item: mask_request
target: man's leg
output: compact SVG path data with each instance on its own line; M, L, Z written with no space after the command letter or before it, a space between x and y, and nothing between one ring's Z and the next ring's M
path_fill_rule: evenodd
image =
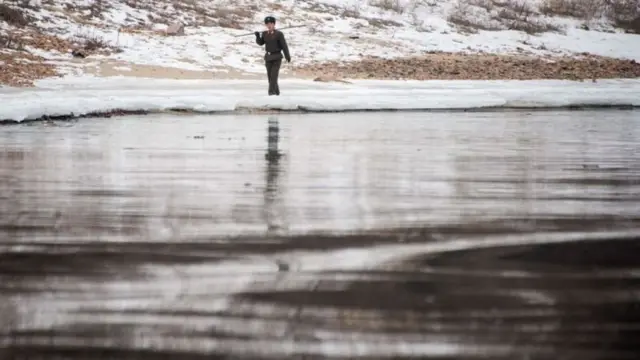
M268 92L269 95L273 95L272 86L272 75L271 77L272 71L272 62L268 61L265 61L265 64L267 73L268 83L269 83Z
M281 65L282 61L283 60L279 59L275 61L273 61L271 72L271 81L273 84L273 93L276 95L280 95L280 92L278 82L279 72Z

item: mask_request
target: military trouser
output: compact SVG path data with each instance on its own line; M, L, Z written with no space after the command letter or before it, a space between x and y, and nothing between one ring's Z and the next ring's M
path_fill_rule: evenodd
M270 95L280 95L278 83L278 79L280 67L281 67L282 59L275 59L277 60L265 61L267 73L268 80L269 84L268 93Z

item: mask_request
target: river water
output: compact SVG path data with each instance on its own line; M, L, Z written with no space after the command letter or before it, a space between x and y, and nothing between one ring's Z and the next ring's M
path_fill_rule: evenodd
M640 359L640 112L614 111L305 114L202 116L171 114L0 126L0 359L349 359L626 359Z

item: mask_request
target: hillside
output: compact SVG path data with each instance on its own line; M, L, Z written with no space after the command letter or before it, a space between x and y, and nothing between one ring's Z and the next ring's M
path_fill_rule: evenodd
M568 65L578 73L563 74L566 64L546 72L556 77L640 77L635 59L640 61L640 36L633 33L640 29L638 0L407 0L307 0L267 1L245 0L230 5L227 0L6 0L0 4L0 84L27 85L34 79L61 74L131 75L153 77L224 77L256 74L263 75L262 50L254 44L252 35L240 36L261 29L264 16L271 14L279 19L278 27L302 26L285 32L294 56L293 64L283 68L283 72L311 76L329 73L339 76L390 78L468 78L486 65L516 67L515 63L565 56L587 58L579 65ZM440 56L428 59L428 54L437 53L519 55L515 57L493 56L492 60L472 61L465 57ZM185 24L184 35L167 35L167 29L178 23ZM494 77L546 77L536 74L514 76L498 71ZM79 49L84 58L72 58L72 49ZM433 61L444 61L443 66L434 66ZM395 62L374 59L403 59ZM603 56L626 60L599 59Z

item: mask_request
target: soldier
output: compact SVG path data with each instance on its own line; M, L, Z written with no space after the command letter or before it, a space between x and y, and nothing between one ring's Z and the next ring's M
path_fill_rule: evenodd
M279 96L280 94L278 83L278 76L284 52L284 57L288 63L291 61L289 50L283 33L275 28L276 18L269 16L264 19L267 30L262 32L255 32L256 42L260 46L265 45L265 56L264 56L269 86L268 92L269 96L274 95Z

